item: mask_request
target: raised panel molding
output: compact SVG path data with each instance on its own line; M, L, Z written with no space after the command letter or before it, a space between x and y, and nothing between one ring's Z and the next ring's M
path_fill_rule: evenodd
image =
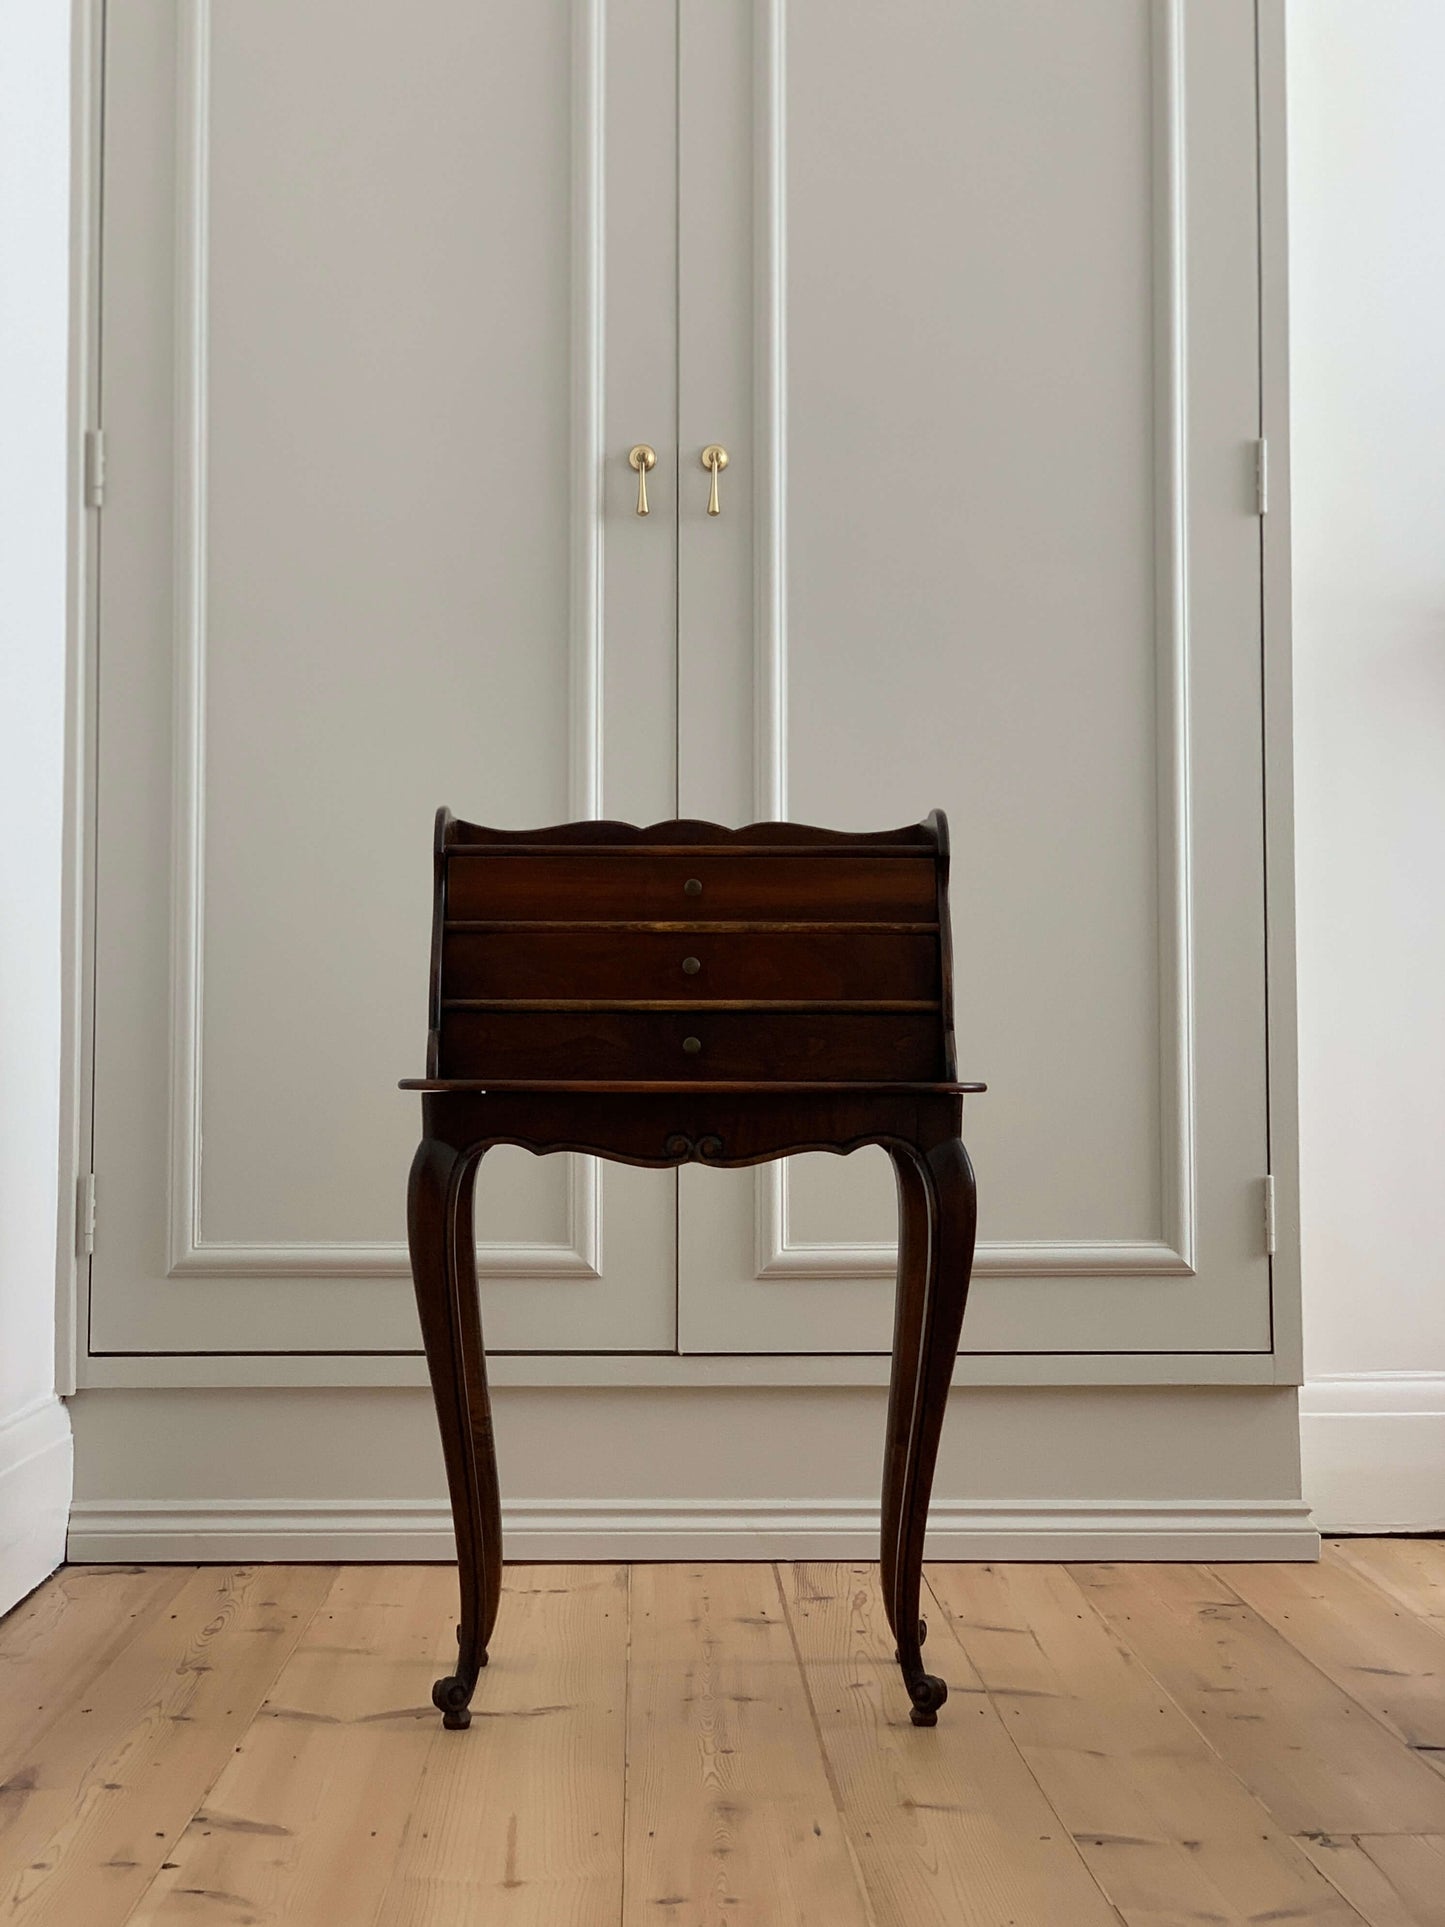
M1159 1239L983 1241L977 1248L973 1275L1029 1277L1194 1276L1196 1246L1187 538L1187 468L1183 32L1181 0L1152 0L1152 57L1155 404L1155 620L1157 679L1161 1174L1162 1224ZM754 683L754 787L759 819L788 818L787 451L786 0L755 0L756 447ZM755 1277L765 1279L893 1277L897 1244L793 1242L788 1229L788 1164L760 1166L754 1177Z
M182 0L177 10L175 270L175 672L171 920L171 1086L169 1128L168 1276L409 1277L410 1269L404 1242L252 1242L207 1240L201 1224L204 975L207 579L209 179L211 0ZM573 393L574 454L569 715L569 808L575 817L600 815L602 788L602 477L604 0L575 0L573 19L573 266L574 280ZM569 1157L567 1238L559 1244L479 1242L477 1269L481 1277L593 1279L601 1277L601 1189L595 1159Z
M785 1164L760 1167L755 1179L756 1277L800 1279L876 1278L894 1280L897 1269L896 1241L844 1243L793 1240L788 1223L789 1197ZM1194 1270L1175 1247L1162 1242L1118 1241L996 1241L979 1244L973 1270L975 1276L1056 1277L1189 1276Z

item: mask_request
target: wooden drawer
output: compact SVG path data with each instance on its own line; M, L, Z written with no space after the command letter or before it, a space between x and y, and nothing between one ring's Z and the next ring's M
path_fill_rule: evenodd
M894 921L934 923L936 916L936 866L931 858L795 855L719 857L686 852L503 855L455 848L447 857L447 920L686 920L785 919L791 921Z
M612 1078L707 1079L927 1080L942 1075L939 1020L934 1012L844 1013L726 1011L697 1008L673 1011L527 1012L443 1008L439 1074L447 1077L573 1079Z
M937 938L927 935L859 932L756 932L705 927L649 932L606 928L523 931L447 930L442 968L449 995L456 998L597 999L745 999L749 998L930 1000L939 997Z

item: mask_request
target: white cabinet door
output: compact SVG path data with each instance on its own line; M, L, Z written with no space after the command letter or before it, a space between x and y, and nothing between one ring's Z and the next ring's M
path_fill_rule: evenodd
M1003 1353L1268 1351L1259 527L1253 485L1259 402L1255 43L1251 0L919 0L899 10L811 0L540 0L527 8L330 0L130 0L107 9L101 368L109 472L99 545L94 1352L415 1351L401 1233L416 1104L392 1085L421 1066L433 807L515 827L595 813L883 826L950 812L961 1072L992 1084L967 1119L984 1209L967 1349ZM739 1174L684 1171L676 1247L672 1176L498 1151L484 1165L478 1207L488 1340L506 1350L885 1351L889 1345L894 1199L881 1153ZM633 441L657 448L649 518L634 516ZM699 452L715 440L731 453L713 518Z
M419 1350L404 1249L404 1194L420 1107L394 1083L423 1069L434 807L517 828L597 813L656 820L675 806L675 23L670 0L541 0L505 9L463 0L127 0L106 10L101 368L108 466L100 545L94 1162L100 1208L89 1334L96 1353ZM670 1349L674 1341L674 1193L672 1176L501 1151L485 1161L478 1205L487 1336L500 1349ZM659 448L651 517L638 520L625 450L642 439Z
M960 1075L990 1082L965 1120L982 1196L981 1246L964 1348L1005 1353L1268 1351L1271 1306L1262 1207L1267 1172L1260 573L1254 463L1260 422L1255 39L1251 0L911 0L906 7L762 0L755 8L682 6L680 54L680 793L683 813L735 821L772 815L845 827L897 826L941 804L951 816ZM881 1152L843 1161L818 1155L749 1175L685 1171L681 1188L680 1343L691 1351L887 1350L895 1201ZM697 450L715 440L729 447L719 518L708 519Z

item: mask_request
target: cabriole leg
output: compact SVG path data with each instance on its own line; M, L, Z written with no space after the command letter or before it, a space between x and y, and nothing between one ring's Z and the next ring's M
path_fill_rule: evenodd
M928 1178L922 1165L911 1155L897 1150L891 1153L898 1193L899 1252L894 1331L884 1459L881 1548L881 1581L886 1614L896 1643L899 1639L898 1584L903 1501L921 1330L919 1312L926 1288L931 1212ZM918 1618L915 1604L919 1643L926 1637L925 1623Z
M919 1615L923 1545L937 1452L971 1274L976 1224L976 1198L972 1169L962 1142L952 1137L927 1150L899 1149L891 1153L897 1178L900 1209L900 1258L884 1471L882 1573L885 1603L916 1725L933 1725L947 1694L946 1682L924 1670L920 1649L927 1631Z
M462 1729L470 1724L469 1703L487 1651L500 1597L502 1554L499 1489L479 1311L472 1204L480 1151L460 1152L442 1141L422 1141L412 1167L408 1201L408 1232L414 1284L441 1435L456 1534L461 1605L457 1672L435 1683L432 1695L448 1729Z

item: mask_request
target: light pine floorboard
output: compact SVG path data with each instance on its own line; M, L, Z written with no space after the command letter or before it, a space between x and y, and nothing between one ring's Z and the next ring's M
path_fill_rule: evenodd
M0 1622L0 1784L10 1784L17 1772L24 1774L26 1757L37 1736L56 1721L135 1634L142 1618L153 1616L190 1578L189 1568L70 1567L62 1570Z
M627 1699L628 1569L607 1564L508 1568L490 1658L473 1700L473 1726L465 1733L447 1732L429 1703L433 1667L420 1682L429 1742L392 1873L374 1919L388 1927L579 1927L616 1919L623 1875L624 1727ZM433 1593L452 1605L453 1573L432 1571ZM446 1672L454 1658L454 1639L446 1645ZM372 1920L365 1910L347 1918Z
M365 1920L394 1872L437 1718L429 1702L430 1683L454 1642L455 1605L441 1571L422 1567L342 1567L295 1647L276 1673L250 1727L191 1814L179 1840L129 1918L138 1927L169 1927L195 1921L234 1927L255 1921Z
M187 1574L182 1585L136 1621L133 1634L33 1740L6 1782L12 1790L0 1835L0 1921L55 1924L125 1921L254 1719L268 1688L319 1604L332 1576L321 1568L206 1567Z
M1380 1590L1345 1566L1326 1563L1254 1570L1247 1566L1220 1565L1215 1572L1247 1605L1438 1772L1445 1774L1445 1628L1421 1620L1391 1598L1383 1604Z
M739 1927L780 1920L808 1927L865 1927L872 1920L817 1736L775 1569L766 1565L638 1566L632 1578L632 1640L627 1735L626 1866L623 1917L630 1921L729 1922Z
M951 1685L936 1729L911 1727L873 1565L512 1566L469 1732L444 1733L428 1695L454 1651L455 1573L448 1567L72 1568L0 1622L0 1925L308 1927L812 1927L1176 1927L1288 1922L1314 1927L1445 1927L1445 1543L1353 1540L1330 1545L1320 1566L959 1565L927 1570L928 1661Z
M1336 1541L1325 1545L1322 1564L1350 1569L1360 1574L1415 1616L1445 1633L1445 1542L1438 1540L1354 1540Z
M1305 1850L1370 1927L1445 1927L1445 1837L1397 1835L1313 1836L1301 1842Z
M1118 1915L1103 1897L1045 1794L1010 1741L1001 1718L940 1614L931 1622L925 1657L949 1683L949 1697L933 1730L911 1726L874 1566L805 1564L784 1568L785 1594L825 1756L877 1921L911 1927L985 1927L985 1923L1068 1922L1070 1927L1117 1927Z
M1129 1645L1230 1767L1283 1827L1292 1832L1438 1834L1445 1830L1445 1779L1234 1591L1216 1572L1201 1566L1112 1565L1075 1568L1083 1593L1115 1632ZM1388 1620L1390 1607L1382 1601L1381 1619Z
M1093 1612L1075 1579L1059 1565L967 1565L932 1568L930 1584L1015 1743L1097 1881L1127 1923L1279 1920L1343 1926L1357 1917L1333 1886L1267 1814L1131 1649Z

